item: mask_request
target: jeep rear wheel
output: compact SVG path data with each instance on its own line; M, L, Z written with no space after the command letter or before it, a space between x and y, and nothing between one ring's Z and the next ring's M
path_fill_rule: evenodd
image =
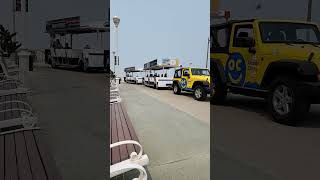
M174 94L179 94L177 95L181 94L181 90L178 84L176 83L174 83L173 86L173 90Z
M202 101L206 99L207 95L207 94L204 87L200 85L198 85L194 90L194 94L193 96L195 100Z
M292 78L286 77L281 77L274 80L271 85L270 92L268 98L268 103L269 109L275 121L283 124L292 125L296 125L302 120L305 115L309 110L310 104L300 91L298 87L298 80Z

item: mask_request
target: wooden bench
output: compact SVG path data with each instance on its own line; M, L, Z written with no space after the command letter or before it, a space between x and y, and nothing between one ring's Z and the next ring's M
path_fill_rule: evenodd
M33 127L35 126L37 122L37 118L33 115L32 108L30 104L27 99L27 93L11 93L13 94L0 95L0 132L2 132L18 128L28 128Z
M54 160L49 151L46 142L43 138L42 131L37 128L31 129L22 129L8 132L4 133L0 133L0 180L5 180L61 180L62 179L59 173Z
M143 166L146 166L149 162L148 155L144 154L135 131L127 113L123 103L114 103L110 105L110 140L111 144L110 149L110 171L111 177L119 175L131 170L136 169L140 171L140 175L143 180L147 177L146 172Z

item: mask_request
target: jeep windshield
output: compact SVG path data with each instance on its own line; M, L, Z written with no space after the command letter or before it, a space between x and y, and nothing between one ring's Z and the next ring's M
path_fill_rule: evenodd
M259 26L262 40L263 43L276 43L297 44L306 44L319 45L320 43L320 35L318 27L316 25L300 23L278 22L261 22Z
M209 70L208 69L204 69L192 68L191 71L192 71L192 75L198 75L209 76L210 74L209 75Z

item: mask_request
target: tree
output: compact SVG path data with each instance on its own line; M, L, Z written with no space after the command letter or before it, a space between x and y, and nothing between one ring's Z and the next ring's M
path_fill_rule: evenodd
M5 57L10 57L11 54L17 51L17 49L21 47L21 43L17 42L19 41L14 41L13 39L16 35L16 33L11 33L1 25L0 26L0 56Z

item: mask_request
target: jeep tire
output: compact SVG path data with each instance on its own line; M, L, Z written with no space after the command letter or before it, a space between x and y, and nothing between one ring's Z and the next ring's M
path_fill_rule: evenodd
M310 106L310 102L304 97L300 90L298 86L299 80L292 78L283 76L276 79L272 81L269 91L268 99L268 106L272 116L276 122L283 124L294 126L298 125L298 124L309 110Z
M178 84L179 83L174 83L173 86L173 90L174 94L180 95L181 93L181 89Z
M210 103L215 105L219 105L224 104L225 101L227 96L227 88L226 84L224 84L218 76L217 74L212 75L217 78L212 81L211 96Z
M199 101L203 101L207 98L207 94L205 88L203 86L199 85L195 87L193 95L194 99Z

